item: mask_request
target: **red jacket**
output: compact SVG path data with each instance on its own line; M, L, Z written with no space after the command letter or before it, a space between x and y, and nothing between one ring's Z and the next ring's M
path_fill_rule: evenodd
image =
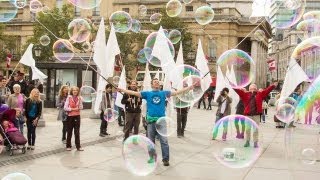
M262 113L262 105L263 101L267 96L275 87L273 84L262 91L257 91L256 98L256 104L257 112L254 114L257 115ZM240 90L242 89L234 89L237 94L238 94L240 98L243 102L245 107L244 111L244 115L249 115L250 111L250 98L252 94L251 92Z

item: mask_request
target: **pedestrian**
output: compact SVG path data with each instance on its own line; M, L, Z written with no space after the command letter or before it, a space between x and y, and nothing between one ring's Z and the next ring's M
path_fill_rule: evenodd
M206 109L205 96L206 98L205 92L199 100L198 105L198 109L202 108L201 107L201 101L203 103L204 107L204 109Z
M100 104L100 108L101 112L100 115L101 123L100 128L100 132L99 136L101 137L105 137L106 135L110 135L107 131L108 124L107 120L105 120L104 116L104 112L105 112L107 108L112 109L114 108L114 104L112 96L112 86L111 84L107 84L105 87L105 91L103 91L102 98L102 100Z
M237 117L235 120L235 125L237 133L236 138L240 139L244 139L245 125L245 119L241 117ZM239 101L236 107L236 114L243 115L244 113L244 105L242 101L243 100L239 100ZM241 130L240 132L239 122L240 120L241 126Z
M211 102L214 96L213 97L213 93L211 89L209 89L208 92L208 105L207 110L212 110L212 107Z
M260 116L260 122L261 122L265 123L266 117L266 112L268 108L268 104L264 98L262 105L262 112Z
M67 114L64 108L65 103L68 96L69 88L69 86L65 85L64 85L60 88L58 98L56 104L57 107L59 111L58 114L57 120L63 121L62 122L62 139L61 139L64 144L66 144L67 125Z
M9 87L12 93L14 93L13 87L15 84L19 84L20 85L20 89L22 90L20 90L22 94L26 95L27 85L26 81L24 79L24 73L23 73L19 71L14 75L14 78L12 82L11 82Z
M124 141L128 138L131 130L134 129L133 134L138 134L139 132L139 128L141 116L141 110L142 98L127 94L125 94L124 93L123 98L121 101L122 104L125 104L125 111L126 109L125 116L126 122L124 130ZM128 89L132 91L136 91L137 93L137 82L133 80L132 80Z
M0 92L1 102L2 104L7 103L9 95L11 94L10 90L6 87L7 80L3 77L1 78L0 79Z
M28 82L30 83L27 84L26 90L26 94L25 92L26 97L30 97L29 96L31 92L36 86L35 87L35 82L36 81L32 80Z
M245 91L241 89L234 89L239 96L240 98L243 102L245 107L244 111L244 115L250 117L258 126L260 122L260 115L262 112L262 102L268 95L278 84L278 82L274 82L273 84L265 89L258 91L257 85L252 83L249 87L249 91ZM251 127L249 124L246 128L246 142L244 146L245 147L249 147L250 145L251 131ZM259 141L258 136L258 129L254 128L253 136L254 144L254 148L258 148L259 147L258 142Z
M23 129L25 121L24 118L24 111L26 96L23 94L19 92L21 92L21 88L19 84L15 84L14 86L13 84L13 89L14 93L9 96L8 101L8 105L10 109L15 109L16 111L16 118L15 123L16 127L20 130L21 134L23 134Z
M185 107L181 108L177 107L176 109L177 113L177 137L179 138L184 137L184 133L187 121L188 111L189 111L189 107Z
M165 166L169 166L169 146L167 137L163 136L160 135L157 131L155 122L162 117L166 117L165 108L165 101L167 97L174 96L190 90L193 89L194 85L191 86L175 92L167 91L160 90L160 84L158 79L154 78L151 82L152 90L150 91L144 91L140 92L122 89L118 88L118 91L123 92L127 94L136 96L146 100L147 104L147 115L146 119L147 123L147 136L154 144L156 135L159 138L161 146L162 153L162 157L163 165ZM151 156L148 162L152 162L151 159L155 157ZM164 129L167 127L163 127Z
M232 98L228 96L229 90L227 87L223 88L219 95L217 99L218 107L216 114L216 124L220 122L217 122L222 118L231 114L231 108ZM223 124L223 129L222 140L224 141L226 140L228 124L228 121L224 121ZM218 127L215 127L213 132L213 136L212 139L215 140L217 136L218 132ZM219 124L215 126L219 126L221 124Z
M40 98L40 93L38 89L37 88L33 88L35 89L31 90L29 98L26 100L25 107L25 113L27 120L26 119L27 129L27 133L28 145L27 149L35 150L36 129L38 122L41 116L42 110L42 102Z
M71 151L71 141L73 129L74 129L75 140L75 144L77 149L77 151L81 151L85 150L81 147L80 142L80 120L81 122L80 116L80 112L83 108L83 104L81 96L79 94L79 88L75 86L74 86L70 88L70 94L67 98L65 102L64 109L67 113L67 136L66 149L67 151Z

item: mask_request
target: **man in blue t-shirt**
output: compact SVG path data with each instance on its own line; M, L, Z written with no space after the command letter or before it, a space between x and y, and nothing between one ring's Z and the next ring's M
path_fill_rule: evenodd
M164 91L160 90L160 85L159 80L155 78L156 79L153 79L151 83L152 87L152 91L145 91L139 92L127 90L122 89L118 88L118 91L123 92L127 94L136 96L146 100L147 102L147 115L146 119L147 123L147 135L150 140L154 143L155 143L155 138L156 134L159 137L161 146L162 154L162 159L164 166L169 166L169 146L167 138L165 136L161 136L156 130L155 122L160 118L166 116L165 111L165 106L166 102L165 101L167 97L174 96L190 90L194 87L193 85L189 87L173 92L169 91Z

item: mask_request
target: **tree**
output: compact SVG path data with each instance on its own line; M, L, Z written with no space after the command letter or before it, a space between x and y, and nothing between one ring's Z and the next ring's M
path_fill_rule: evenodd
M13 53L9 50L14 49L15 45L16 36L12 36L6 35L4 34L5 26L4 24L0 24L0 42L1 46L0 53L0 58L1 60L5 60L8 54Z

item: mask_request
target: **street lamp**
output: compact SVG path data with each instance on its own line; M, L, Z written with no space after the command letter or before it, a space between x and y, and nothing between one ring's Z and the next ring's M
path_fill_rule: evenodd
M41 53L41 49L40 46L35 46L34 51L36 57L40 57Z

